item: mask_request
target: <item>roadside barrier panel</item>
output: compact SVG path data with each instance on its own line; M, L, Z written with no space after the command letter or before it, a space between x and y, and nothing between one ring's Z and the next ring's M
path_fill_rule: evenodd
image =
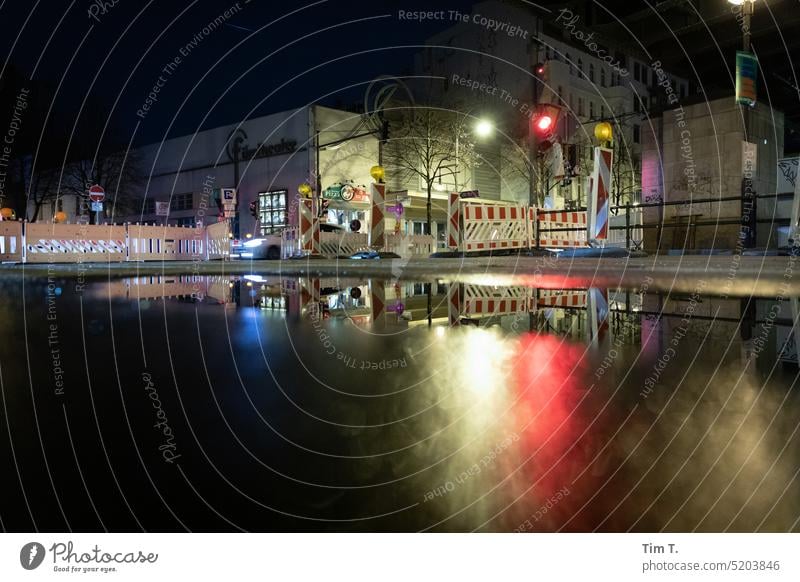
M468 317L500 316L528 312L530 288L522 286L512 287L501 287L477 285L464 285L463 314Z
M464 203L462 207L462 250L467 251L489 250L507 248L525 248L529 246L529 239L525 208L521 206L510 206L491 204Z
M202 230L194 227L167 226L128 224L128 259L134 261L160 260L164 261L201 259L205 258L205 234Z
M340 255L350 255L354 253L368 248L367 234L346 232L341 233L335 232L322 232L320 236L320 253L327 256L336 257Z
M393 252L399 255L403 258L409 258L415 256L422 256L426 257L434 252L435 244L434 236L428 235L385 234L386 243L384 249L388 252Z
M461 221L461 200L460 193L456 192L450 192L448 198L448 221L446 229L447 243L447 247L451 250L457 250L460 245Z
M299 227L285 227L281 233L281 258L284 259L292 257L300 251L299 238Z
M531 224L532 232L538 236L538 246L559 248L568 247L582 247L587 246L587 213L583 211L547 211L540 210L536 211L538 218L538 225ZM533 215L534 208L529 210L529 217ZM573 229L571 230L559 230L561 229Z
M4 220L0 222L0 261L5 262L22 262L24 256L23 223L19 221Z
M541 308L586 308L587 302L587 292L584 290L556 290L540 289L538 294L537 305Z
M231 234L228 220L206 226L206 242L207 258L210 260L226 260L230 257L231 249Z
M70 263L93 262L114 262L126 260L126 227L121 225L56 224L44 223L27 223L24 228L25 240L25 263Z
M313 199L301 199L298 206L299 210L299 219L300 247L302 251L315 254L320 252L320 233L319 220L316 210L316 205Z
M378 249L383 247L385 243L385 184L381 184L373 183L371 189L370 233L369 244L372 248Z

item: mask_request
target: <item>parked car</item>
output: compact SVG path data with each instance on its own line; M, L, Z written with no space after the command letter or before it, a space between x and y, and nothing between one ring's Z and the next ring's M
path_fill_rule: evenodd
M281 247L282 243L280 234L274 234L261 237L241 240L234 240L232 245L231 254L231 258L248 259L256 260L261 259L277 260L281 258Z

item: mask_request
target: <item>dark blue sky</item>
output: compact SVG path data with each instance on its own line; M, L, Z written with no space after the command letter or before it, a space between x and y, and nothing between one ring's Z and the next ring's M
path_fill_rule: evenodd
M238 121L255 107L258 113L283 110L317 100L323 95L336 91L344 103L359 100L364 87L340 92L341 87L366 81L380 74L402 74L411 70L414 50L386 48L396 45L420 44L450 22L413 23L397 21L397 10L433 9L430 2L322 0L261 0L241 1L227 0L198 0L194 2L150 1L106 0L106 11L90 0L13 2L0 0L0 54L37 81L59 86L55 108L65 111L77 110L88 92L91 102L114 109L112 120L128 137L139 121L136 142L160 140L171 123L171 136L192 132L207 113L206 127ZM436 9L469 10L471 0L452 0L436 4ZM160 81L157 97L142 119L137 114ZM235 12L214 30L202 30L228 10ZM176 56L182 59L167 75L163 70ZM338 57L347 57L320 68L310 69ZM325 101L333 105L338 97L328 97ZM213 104L230 88L217 106Z

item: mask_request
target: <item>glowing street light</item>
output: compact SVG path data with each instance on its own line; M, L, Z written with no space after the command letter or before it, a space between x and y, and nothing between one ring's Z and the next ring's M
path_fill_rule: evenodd
M478 137L485 138L489 136L493 133L494 127L490 121L484 119L478 121L475 126L475 133Z

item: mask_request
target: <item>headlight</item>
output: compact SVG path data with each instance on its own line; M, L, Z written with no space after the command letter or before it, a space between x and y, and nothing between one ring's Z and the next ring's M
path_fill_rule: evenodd
M250 248L250 247L254 247L259 246L265 242L265 239L262 239L258 238L260 239L255 239L249 240L243 243L243 246Z

